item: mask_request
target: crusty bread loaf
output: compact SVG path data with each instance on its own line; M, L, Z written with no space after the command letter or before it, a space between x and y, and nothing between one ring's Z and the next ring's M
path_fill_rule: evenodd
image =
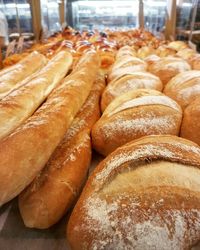
M110 81L120 77L126 73L128 74L129 73L141 71L146 71L147 67L147 63L142 60L136 57L130 56L125 56L121 58L114 63L111 69L111 71L108 76L108 80Z
M127 92L131 90L143 88L146 89L154 89L160 91L162 91L163 86L162 83L158 77L150 73L146 72L134 72L130 74L125 74L118 78L110 82L103 93L101 101L101 110L104 111L111 101L115 99L118 96Z
M5 77L6 81L8 78L10 83L10 81L17 82L22 80L26 77L33 73L40 67L44 65L47 61L47 60L44 55L41 54L36 51L33 52L29 54L20 61L14 65L1 70L0 69L0 79L2 79L1 77L3 76L7 76ZM6 74L10 73L9 74L9 75ZM1 80L2 82L4 81L2 80Z
M8 135L17 127L25 121L28 117L32 115L35 111L47 97L50 93L61 81L67 73L71 65L72 61L72 56L67 52L62 51L58 54L34 77L27 83L21 87L15 90L5 97L0 101L0 139L1 139Z
M136 57L137 55L136 51L134 49L127 45L128 46L124 46L120 48L116 54L116 60L118 60L123 57L125 56L129 56Z
M53 152L60 142L80 108L83 104L88 96L96 76L99 66L99 59L95 53L85 54L85 60L82 60L82 65L78 65L79 70L75 70L72 74L65 79L62 84L55 89L44 104L23 124L17 128L14 132L0 142L0 205L1 205L15 197L28 185L29 185L38 173L45 165Z
M137 52L137 56L142 59L146 58L146 57L151 55L156 54L156 50L153 48L149 46L144 46L140 48Z
M186 107L184 111L182 124L181 127L181 137L183 137L190 140L196 142L199 146L200 144L200 99L198 98L192 102Z
M156 61L148 66L148 71L155 75L159 77L164 85L165 85L175 76L179 73L190 70L191 68L189 64L184 60L180 58L172 57L168 56L170 57L166 57L159 59L161 60Z
M93 146L100 154L107 155L118 147L132 140L146 135L161 134L167 134L178 135L182 118L182 111L179 105L172 99L155 90L137 89L123 94L112 101L105 110L102 116L93 127L92 132L92 140Z
M18 63L12 66L1 71L0 72L0 99L1 99L12 91L12 90L21 86L26 82L28 82L31 78L35 76L33 73L34 73L42 68L47 62L47 61L46 57L41 54L37 52L32 52L31 54L27 56Z
M127 144L115 151L99 164L89 178L85 187L71 215L67 229L67 237L72 250L112 249L157 250L167 250L171 249L182 250L189 250L200 241L200 155L200 149L196 144L178 137L161 135L145 137Z
M193 56L189 58L188 62L189 62L193 70L200 70L200 54L197 54L193 55Z
M165 86L164 91L165 94L173 99L184 109L196 98L200 96L200 71L196 70L190 70L192 71L187 71L179 74L175 77Z
M24 222L27 227L42 228L48 228L57 222L70 208L78 196L86 178L91 157L91 151L90 132L91 128L95 122L100 116L100 111L99 102L101 93L105 85L105 81L104 76L99 75L85 103L77 115L69 129L61 142L52 155L45 168L38 175L28 188L19 196L19 208Z
M166 45L162 45L158 47L156 51L156 54L160 57L174 56L177 52L175 49L171 48Z
M186 44L184 41L173 41L171 42L167 45L168 47L177 51L180 51L186 48L188 48L187 42Z
M183 49L179 51L178 51L176 55L180 57L185 60L188 60L196 54L196 53L193 49L189 48L184 48L186 49Z

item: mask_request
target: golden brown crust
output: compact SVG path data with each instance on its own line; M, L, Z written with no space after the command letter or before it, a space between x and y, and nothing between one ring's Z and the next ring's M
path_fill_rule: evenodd
M200 169L200 148L195 144L189 141L173 136L164 136L151 136L142 138L135 143L134 141L119 148L100 163L89 178L80 198L73 211L68 224L67 231L67 237L72 249L81 250L88 249L142 249L146 250L151 249L159 250L178 249L176 250L189 249L200 240L200 190L199 185Z
M85 103L75 118L72 124L61 142L52 155L46 166L31 184L19 197L19 209L25 224L28 227L41 228L48 228L54 224L66 213L77 198L85 181L91 157L91 153L90 130L94 123L100 116L99 104L100 96L105 84L105 80L103 75L99 74Z
M67 52L61 52L56 56L42 69L38 73L34 74L33 78L22 86L20 88L16 89L8 95L3 98L0 102L0 139L4 138L12 132L16 128L32 115L35 111L45 100L53 89L60 83L67 73L71 65L73 59L71 55Z
M181 127L181 137L183 137L192 141L193 141L199 145L200 145L200 101L198 97L197 99L192 102L188 105L184 111L182 124Z
M110 82L104 91L102 96L101 103L101 107L102 113L105 109L110 103L113 100L118 96L132 90L137 89L154 89L160 91L162 91L163 86L162 83L158 77L150 73L146 72L134 72L131 74L125 74L118 78Z
M155 90L137 89L126 93L116 98L105 110L102 117L97 121L92 130L92 142L95 150L104 155L107 155L118 147L134 139L136 139L142 136L154 134L167 134L178 135L182 117L182 111L179 105L170 98Z
M183 110L196 98L200 96L200 71L196 70L190 70L192 71L187 71L179 74L172 79L165 87L163 92L168 96L175 100L181 106Z
M34 77L34 73L42 68L47 62L47 61L46 57L41 54L37 52L32 52L34 53L31 53L23 59L18 63L6 69L0 71L0 99L9 94L12 90L17 88L21 86L26 82L30 81L31 78ZM38 74L38 73L39 72L35 73Z
M61 140L76 114L88 96L96 76L99 65L99 59L95 53L91 53L86 55L85 55L81 62L70 76L64 80L61 86L54 90L47 100L27 121L1 142L0 149L0 154L3 159L0 163L0 203L1 205L18 195L26 186L30 184L37 174L45 165L53 152Z
M165 57L155 61L153 63L149 65L148 70L150 72L153 74L154 74L159 77L164 85L165 85L175 76L179 73L186 71L191 69L190 65L184 60L180 58L174 57Z

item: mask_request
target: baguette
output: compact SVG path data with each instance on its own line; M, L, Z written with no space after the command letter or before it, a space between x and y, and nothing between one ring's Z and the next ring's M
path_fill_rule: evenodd
M50 227L58 221L70 208L77 198L86 178L91 157L91 152L90 131L93 124L100 116L99 104L100 96L105 84L105 79L101 75L96 81L85 103L77 115L68 131L63 139L52 155L46 166L30 185L19 197L19 209L25 225L28 227L40 228L41 229Z
M190 70L192 71L187 71L179 74L175 77L165 86L164 91L165 94L173 99L184 109L196 98L200 96L200 71L196 70Z
M88 96L96 76L99 65L99 59L94 52L86 55L86 67L83 62L80 70L76 70L68 77L66 77L62 84L55 89L44 104L28 119L11 134L0 142L0 206L19 194L24 188L30 184L38 173L45 165L53 152L60 142L70 125L74 117Z
M105 156L110 153L118 147L134 139L136 139L146 135L167 134L178 135L182 118L182 111L179 105L172 99L155 90L141 89L137 89L123 94L112 101L105 110L102 116L93 127L92 132L92 141L94 149Z
M35 77L21 87L15 90L5 97L0 101L0 140L8 135L34 113L34 112L41 104L47 97L50 93L61 81L67 73L72 62L72 58L71 54L63 51L54 57Z
M47 63L47 60L45 56L36 52L33 52L22 60L17 64L7 69L3 70L3 72L0 71L0 99L1 99L7 95L13 90L18 88L26 83L39 74L39 70Z
M194 143L175 136L165 136L161 135L145 137L127 144L115 151L99 164L89 178L79 199L71 215L67 229L67 238L72 250L112 249L159 250L167 250L171 249L182 250L190 250L200 239L200 148Z
M16 64L14 65L1 70L0 71L0 83L4 83L6 81L13 84L20 81L24 79L28 76L36 71L37 69L46 64L47 60L44 55L41 54L35 51L28 55Z

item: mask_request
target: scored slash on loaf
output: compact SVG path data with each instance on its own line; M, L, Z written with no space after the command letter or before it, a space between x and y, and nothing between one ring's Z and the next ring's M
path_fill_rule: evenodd
M88 96L97 73L99 66L99 59L95 53L87 53L84 57L70 76L65 78L61 85L57 87L42 106L24 123L20 126L10 135L0 142L0 195L0 206L19 194L26 186L30 184L37 174L45 165L53 152L60 142L70 125L74 117Z
M160 91L145 89L139 89L130 91L115 98L105 110L102 116L93 127L92 132L92 140L93 146L100 154L107 155L120 146L132 140L146 135L161 134L167 134L178 135L182 118L182 111L179 105L175 101L159 92Z
M144 137L123 146L112 153L99 164L89 178L83 191L71 215L67 229L67 237L72 250L95 249L123 249L148 250L150 249L161 250L177 249L175 250L190 249L200 240L200 149L196 144L184 139L173 136L164 135Z

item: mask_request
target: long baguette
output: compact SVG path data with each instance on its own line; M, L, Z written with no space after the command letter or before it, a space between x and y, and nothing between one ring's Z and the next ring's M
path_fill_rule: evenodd
M33 114L34 112L41 104L47 97L53 89L57 86L67 73L72 62L72 57L70 53L63 51L57 55L39 72L38 76L34 78L28 83L19 88L12 92L0 101L0 139L1 139L8 135L17 127Z
M10 135L3 140L0 144L0 206L19 194L25 187L29 185L38 173L45 165L53 152L60 142L70 125L74 117L88 96L96 76L99 65L99 60L95 53L91 53L86 55L88 63L86 68L84 63L80 69L81 70L77 70L64 80L60 86L54 90L45 103L23 124L19 127Z
M56 149L48 162L46 166L30 185L19 197L19 206L22 217L26 226L29 227L33 227L42 229L50 227L58 221L71 206L75 201L86 178L91 157L91 150L90 131L92 126L100 116L100 110L99 106L100 96L105 85L105 80L103 76L99 76L96 81L85 103L77 115L62 141Z
M4 69L0 71L0 98L4 97L4 93L6 93L12 89L15 85L19 83L27 77L35 72L39 69L43 67L47 62L47 60L45 56L37 52L32 52L32 53L23 59L18 63L8 68Z

